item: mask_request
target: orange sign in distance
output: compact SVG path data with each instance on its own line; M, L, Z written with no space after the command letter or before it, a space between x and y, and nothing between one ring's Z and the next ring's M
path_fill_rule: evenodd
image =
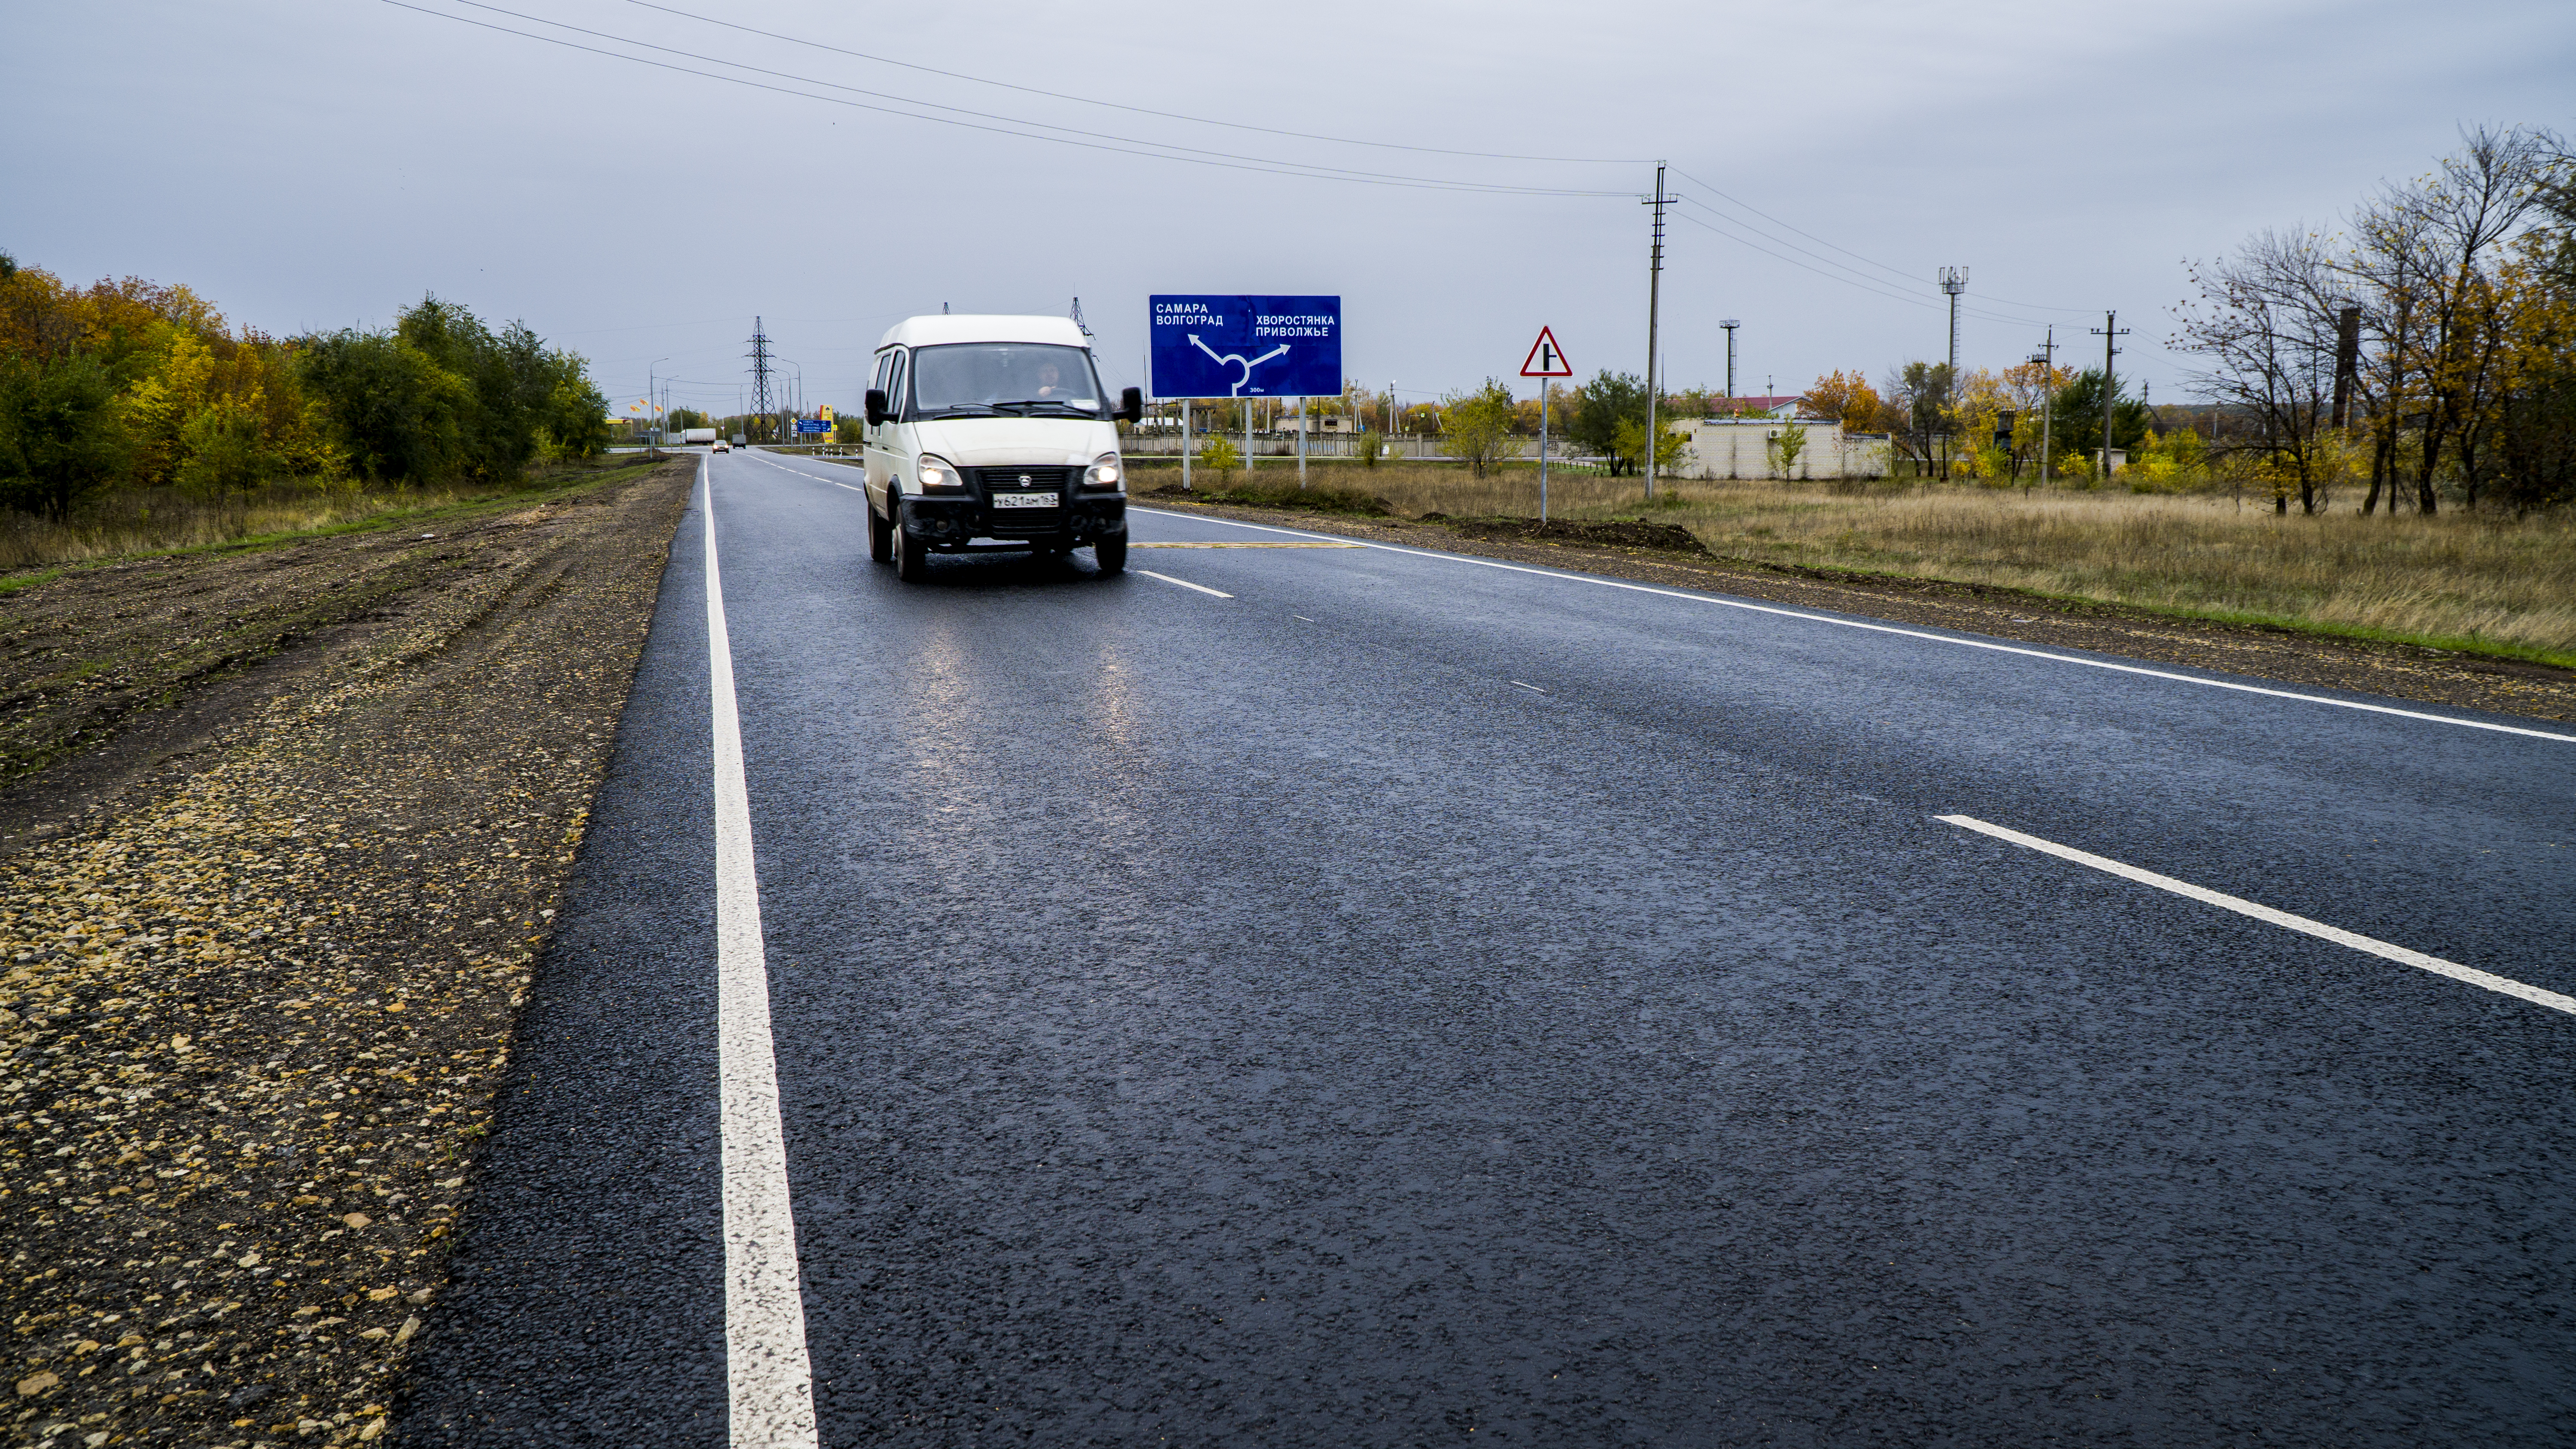
M1573 370L1553 336L1551 328L1543 326L1526 359L1519 374L1525 377L1572 377Z

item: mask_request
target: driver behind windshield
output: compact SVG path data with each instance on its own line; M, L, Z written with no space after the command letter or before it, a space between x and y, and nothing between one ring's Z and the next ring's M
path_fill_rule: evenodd
M930 415L951 408L996 408L1039 403L1094 410L1098 407L1096 386L1086 356L1078 349L1052 345L966 344L923 348L916 354L914 390L915 408Z

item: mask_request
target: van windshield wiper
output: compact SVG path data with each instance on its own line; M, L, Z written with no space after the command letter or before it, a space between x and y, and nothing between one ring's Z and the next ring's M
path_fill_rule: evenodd
M956 416L977 416L998 415L1000 410L995 405L980 403L959 403L942 406L929 414L930 418L934 420Z
M1023 399L1000 402L993 405L999 408L1057 408L1085 415L1095 412L1097 407L1090 407L1060 399Z

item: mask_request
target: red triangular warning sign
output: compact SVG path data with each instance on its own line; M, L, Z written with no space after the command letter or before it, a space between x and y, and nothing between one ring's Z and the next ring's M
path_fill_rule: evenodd
M1526 359L1519 375L1526 377L1570 377L1574 375L1572 367L1553 337L1551 328L1543 326Z

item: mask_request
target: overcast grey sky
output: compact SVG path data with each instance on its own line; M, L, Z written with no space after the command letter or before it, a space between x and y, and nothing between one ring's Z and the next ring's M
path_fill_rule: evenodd
M2012 3L1601 4L999 5L599 0L413 0L13 1L11 80L0 91L0 247L76 282L125 273L194 286L237 321L277 333L383 321L428 290L582 351L613 399L640 395L648 366L689 380L682 396L730 411L755 313L818 400L854 407L869 350L893 318L936 310L1061 312L1079 294L1113 385L1139 381L1146 295L1159 291L1340 293L1350 374L1430 396L1515 370L1539 324L1549 323L1579 369L1644 370L1648 191L1656 157L1677 168L1662 315L1673 384L1723 381L1722 316L1740 317L1738 392L1795 391L1823 371L1940 357L1947 345L1935 269L1971 267L1962 360L1999 367L2030 354L2050 321L2078 359L2098 360L2102 308L2137 329L2122 365L2177 401L2181 363L2163 351L2184 268L2262 226L2329 222L2377 182L2423 171L2469 121L2576 127L2576 5L2560 0L2331 4L2268 0ZM1441 182L1609 195L1504 194L1286 176L1025 139L681 74L460 23L425 10L873 106L894 97L1144 143ZM1236 124L1202 124L1005 89L1007 84ZM794 44L670 14L672 8L780 33ZM1394 146L1609 161L1495 160ZM966 80L832 52L824 45L960 74ZM1314 133L1386 145L1330 144L1241 127Z

